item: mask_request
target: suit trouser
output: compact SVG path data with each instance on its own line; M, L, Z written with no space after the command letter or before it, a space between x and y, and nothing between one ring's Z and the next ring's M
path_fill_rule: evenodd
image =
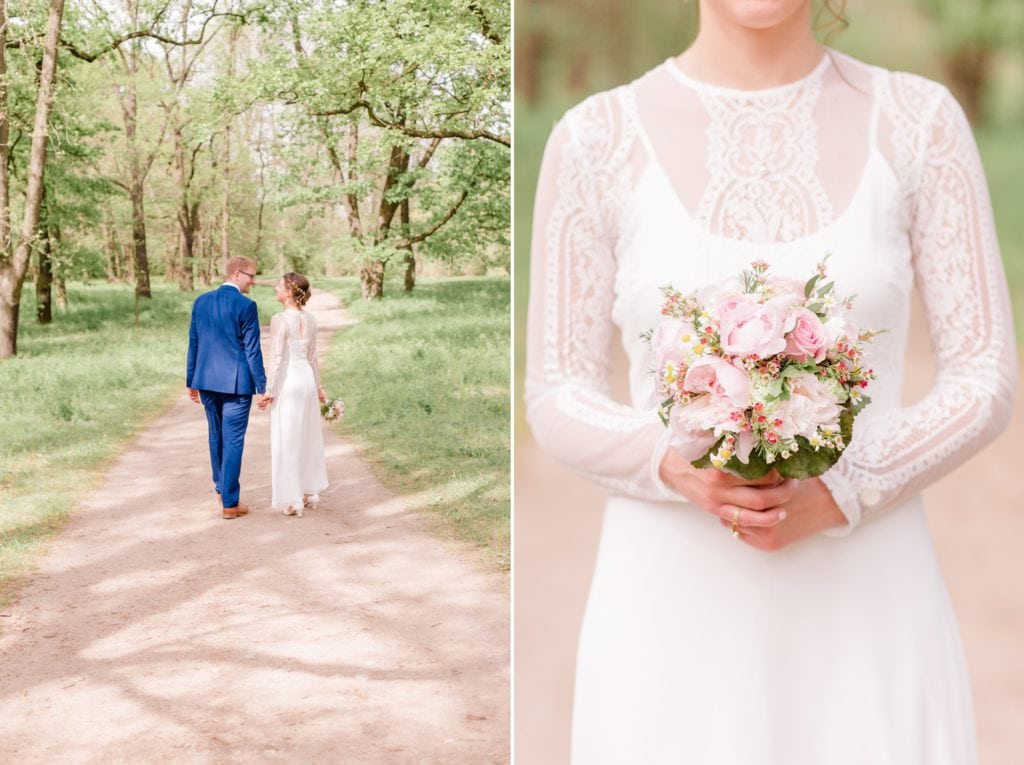
M207 416L210 454L213 480L224 508L236 507L239 502L240 487L239 480L244 440L249 418L252 394L231 394L207 391L200 391L200 396Z

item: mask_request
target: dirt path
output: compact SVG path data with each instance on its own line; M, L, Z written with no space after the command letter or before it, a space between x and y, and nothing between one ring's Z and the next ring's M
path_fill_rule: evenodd
M1024 710L1024 655L1021 651L1021 637L1024 633L1024 601L1019 592L1023 573L1020 540L1024 539L1024 490L1016 477L1021 471L1020 445L1024 440L1024 393L1017 396L1012 425L1000 438L953 473L930 487L923 495L937 551L960 624L971 677L975 705L981 765L1017 765L1024 750L1024 731L1019 724ZM575 648L600 531L604 494L591 484L566 471L538 451L524 422L517 421L515 463L515 586L515 748L517 762L532 765L564 765L568 760ZM910 345L907 399L914 400L926 391L932 374L928 336L919 318L915 319Z
M253 409L243 465L242 498L253 507L250 517L223 521L210 483L205 421L201 408L183 396L113 464L102 487L90 495L41 561L38 575L0 619L0 761L25 763L188 762L500 763L509 761L508 588L501 576L488 574L465 553L427 533L412 498L394 496L375 481L352 447L325 430L330 486L317 509L296 520L269 509L269 417ZM346 322L335 297L318 292L309 304L319 319L322 349L328 334Z

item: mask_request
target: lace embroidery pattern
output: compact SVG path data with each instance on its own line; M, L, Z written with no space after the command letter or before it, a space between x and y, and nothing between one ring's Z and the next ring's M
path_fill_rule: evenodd
M613 300L614 258L614 223L627 189L624 168L635 127L616 102L624 88L588 98L565 117L570 136L557 176L558 200L546 228L545 319L545 375L552 381L563 379L591 380L604 378L603 369L612 338L612 326L608 318Z
M946 469L966 458L1000 428L1008 413L1015 379L1008 309L1001 290L1000 259L984 177L967 122L959 108L943 87L912 75L892 75L883 103L887 117L892 121L895 168L910 196L915 275L924 300L929 327L935 342L939 372L932 392L917 405L880 416L868 416L837 469L857 486L866 518L923 484L936 466Z
M813 110L822 91L820 70L797 87L764 93L752 93L739 97L734 93L723 93L713 88L698 88L697 92L710 117L707 133L708 147L706 165L710 179L695 216L710 231L732 239L763 243L772 242L789 242L808 235L830 223L834 217L833 207L816 172L818 158L817 131Z
M559 393L557 404L558 411L576 420L611 432L624 433L634 433L659 422L653 412L644 417L637 410L602 397L596 392L585 389L573 389L563 388Z

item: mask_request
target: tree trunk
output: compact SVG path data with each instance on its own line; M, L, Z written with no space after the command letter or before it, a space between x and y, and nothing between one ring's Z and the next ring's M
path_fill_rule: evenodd
M415 286L416 274L416 263L413 243L407 243L404 247L406 254L404 258L404 262L406 267L404 278L404 288L405 292L412 292ZM400 214L400 221L404 238L408 236L409 232L410 218L410 204L408 198L401 201Z
M376 299L382 299L384 295L384 276L386 263L382 260L365 260L362 264L360 270L360 277L362 297L367 300Z
M67 297L65 271L58 261L57 268L51 268L53 280L54 294L55 302L58 309L63 313L67 308ZM48 228L47 233L48 243L51 248L51 253L60 253L62 245L62 236L60 226L54 225Z
M951 86L970 122L976 124L982 115L984 90L991 73L992 51L983 43L972 43L958 50L947 62Z
M132 254L137 296L148 298L152 296L151 290L147 248L144 201L144 188L142 176L132 177L130 192L132 207Z
M21 238L11 258L9 236L0 259L0 359L12 358L17 353L17 333L21 291L27 269L30 253L38 228L43 191L43 181L47 144L47 129L53 102L57 62L57 49L65 0L52 0L49 10L43 57L32 135ZM6 112L8 107L5 77L5 86L0 111ZM7 25L7 9L4 3L0 20L5 30ZM7 181L5 160L4 176L0 183L0 187Z
M105 268L107 276L107 281L111 283L119 283L122 279L122 271L120 255L120 247L117 241L116 233L113 225L109 220L104 220L102 226L104 246L104 250L106 254L105 263Z
M38 272L36 280L36 310L37 322L41 324L48 324L52 322L52 289L53 279L51 255L51 243L45 224L42 231L42 246L37 248L38 254Z
M129 155L130 176L128 187L132 210L132 250L133 272L136 285L136 297L151 297L150 277L148 259L144 201L144 186L149 164L143 160L137 136L137 99L136 80L140 42L132 39L128 44L125 56L125 62L128 78L121 92L121 104ZM126 10L131 17L133 28L138 28L138 2L130 0L126 4Z
M176 214L178 240L179 288L184 291L191 291L194 287L194 261L195 217L198 212L198 203L189 203L189 174L186 162L181 124L175 124L173 131L174 155L174 173L178 188L178 208Z
M231 256L230 249L230 201L232 128L230 118L225 127L224 140L223 179L224 185L222 205L221 254L223 270L226 274L228 260ZM239 25L231 25L228 32L229 36L227 71L227 77L229 81L234 77L237 42L241 31Z

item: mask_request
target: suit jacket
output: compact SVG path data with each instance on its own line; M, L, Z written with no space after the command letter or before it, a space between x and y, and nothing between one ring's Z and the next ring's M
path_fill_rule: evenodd
M260 343L259 321L256 303L233 286L226 284L215 290L202 294L194 301L190 323L186 384L188 388L232 394L246 394L263 393L267 385Z

